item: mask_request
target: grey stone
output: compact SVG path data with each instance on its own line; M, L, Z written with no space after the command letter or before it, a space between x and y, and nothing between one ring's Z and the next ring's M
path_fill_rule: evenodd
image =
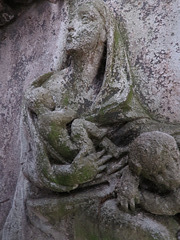
M157 98L152 95L153 85L156 89L156 65L153 61L154 72L151 72L151 62L146 65L146 60L143 55L136 55L144 53L136 45L132 37L133 31L131 15L136 19L135 24L140 23L151 25L152 7L155 12L161 3L136 3L132 1L115 1L104 3L100 0L96 1L79 1L69 2L61 13L65 18L62 22L66 25L61 40L58 45L61 50L60 60L56 62L54 69L45 74L36 73L35 81L29 80L30 86L25 85L26 90L24 94L20 125L21 159L21 167L13 204L3 230L3 240L32 239L55 239L72 240L112 239L116 240L147 239L176 239L179 228L175 215L179 213L179 185L180 181L179 170L180 158L179 97L173 89L179 90L179 85L175 82L168 96L166 94L168 78L164 79L165 83L161 85L162 95L156 94ZM156 43L163 40L156 37L157 42L149 42L151 38L146 38L143 45L147 44L147 50ZM121 18L114 16L107 4L113 7L119 14L121 9ZM144 32L134 38L142 41ZM174 106L174 113L168 108L169 104ZM168 58L157 63L157 67L165 62ZM158 106L159 102L166 104L165 108ZM137 19L136 13L145 14ZM148 51L147 56L151 59L151 55Z
M1 194L0 199L0 229L2 229L4 223L10 208L12 204L12 200L14 193L19 172L20 166L19 121L20 117L22 96L27 84L46 72L56 68L59 63L61 52L61 48L54 48L62 40L64 35L62 34L64 27L62 23L63 15L61 15L62 3L52 4L46 1L37 3L36 7L32 6L22 15L10 24L0 30L0 60L1 72L0 95L0 167L1 174L0 179L0 190ZM50 49L48 53L46 49Z

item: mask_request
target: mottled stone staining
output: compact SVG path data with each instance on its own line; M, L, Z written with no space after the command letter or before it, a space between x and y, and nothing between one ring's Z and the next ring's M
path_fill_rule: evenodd
M17 17L19 10L20 4L28 4L34 1L32 0L12 0L14 1L6 0L0 0L0 27L1 27L11 22Z

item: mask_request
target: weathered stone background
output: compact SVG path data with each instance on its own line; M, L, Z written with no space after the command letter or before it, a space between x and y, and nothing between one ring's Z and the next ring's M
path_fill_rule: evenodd
M31 6L14 22L0 30L0 71L1 73L0 88L0 167L0 227L2 228L12 202L12 198L14 193L19 169L20 147L18 139L19 139L19 122L23 90L28 84L39 76L47 72L54 70L58 64L62 50L59 47L59 39L63 38L62 31L63 27L61 23L65 16L61 16L60 12L62 5L62 1L59 1L56 5L45 1L40 1Z
M1 74L0 87L0 175L0 229L2 227L11 205L17 179L19 167L20 150L19 141L19 122L22 96L23 92L27 85L39 76L55 69L59 66L61 59L64 37L64 19L66 19L66 11L61 11L63 2L59 0L56 4L45 1L39 1L28 7L18 19L0 30L0 69ZM127 30L128 41L131 64L133 68L136 88L139 98L143 104L144 108L149 111L152 117L159 120L180 125L180 17L180 4L179 0L118 0L110 0L106 2L121 16L121 18Z
M143 104L151 113L154 118L169 122L180 123L180 66L179 68L180 60L180 2L175 0L156 1L154 0L147 1L133 0L112 1L111 2L121 15L126 25L130 44L130 52L131 64L135 67L137 91Z

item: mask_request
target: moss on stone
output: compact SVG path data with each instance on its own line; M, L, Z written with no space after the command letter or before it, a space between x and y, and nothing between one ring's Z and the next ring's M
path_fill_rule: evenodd
M50 145L54 146L55 149L59 149L59 152L61 152L61 155L71 159L73 158L71 149L67 146L65 142L60 144L58 143L60 136L61 132L60 131L62 127L63 129L63 125L60 129L56 122L55 124L54 122L53 122L50 127L51 129L50 133L48 135L48 141Z
M63 100L63 104L64 106L68 106L69 104L69 97L70 96L66 95Z
M53 72L49 72L41 76L35 81L32 83L32 86L37 87L39 87L47 80L53 75Z

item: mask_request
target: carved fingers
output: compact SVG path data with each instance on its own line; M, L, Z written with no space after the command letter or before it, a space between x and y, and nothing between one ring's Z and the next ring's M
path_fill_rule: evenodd
M95 152L87 155L87 153L79 154L78 155L72 163L75 174L77 179L78 179L78 183L84 183L92 180L98 177L101 177L102 172L106 169L106 164L108 160L112 158L112 155L108 154L105 153L105 150L103 150L99 152Z
M136 197L136 194L133 196L132 197L128 196L124 196L120 195L120 194L119 192L118 199L118 206L125 211L130 211L128 210L135 211L135 208L136 204L139 204L139 198L138 194Z
M105 148L107 151L108 152L113 155L113 158L114 156L117 160L121 154L127 152L128 152L128 148L127 147L121 148L116 146L111 140L106 137L104 137L101 143L101 146Z
M107 156L105 150L102 150L102 151L94 153L91 154L86 157L86 160L88 160L92 162L96 167L97 173L99 173L105 170L106 168L106 164L108 161L109 160L113 157L112 156L111 154L107 154Z
M139 184L139 179L131 173L128 166L126 167L125 167L121 178L116 187L116 191L117 195L118 206L125 211L132 210L130 211L134 211L135 209L136 204L139 204L140 200L139 192L138 188Z
M95 178L95 179L99 179L99 178L103 177L104 173L102 172L105 171L107 169L107 165L106 164L113 156L110 154L105 155L106 151L105 153L105 150L102 151L97 153L98 156L97 161L97 166L98 166L97 170L97 174Z
M107 161L111 159L112 157L112 155L108 154L109 155L104 155L102 156L97 160L98 170L99 173L105 170L107 166L106 165Z
M128 157L126 156L122 158L121 158L119 162L115 163L111 166L109 167L107 171L108 175L110 175L120 171L128 164Z
M104 155L105 151L104 150L100 152L102 153L103 151L103 155L101 155L98 159L98 165L102 165L106 163L108 160L112 158L112 155L110 154Z

